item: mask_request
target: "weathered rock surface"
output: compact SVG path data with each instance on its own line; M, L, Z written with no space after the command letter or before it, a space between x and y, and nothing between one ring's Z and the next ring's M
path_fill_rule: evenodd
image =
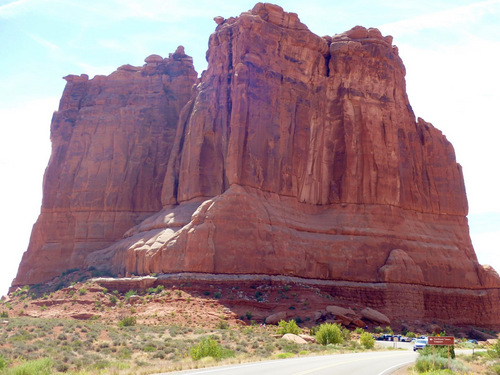
M493 269L479 265L468 233L466 196L461 168L456 161L453 147L439 130L414 115L406 95L404 66L390 36L383 37L379 31L358 26L344 33L323 38L311 33L295 14L285 12L279 6L261 3L236 18L216 17L216 31L211 35L207 55L209 67L191 93L196 77L191 61L180 48L166 60L152 54L141 69L126 64L108 77L70 76L59 109L52 122L53 151L45 177L42 210L13 286L43 282L69 268L97 267L121 275L182 272L281 275L352 283L352 297L393 317L414 316L424 319L455 318L445 305L464 298L474 302L469 311L456 311L458 321L500 327L500 279Z
M51 128L52 154L44 177L43 198L41 213L34 227L28 251L24 255L14 285L34 284L44 282L68 269L84 267L86 256L94 251L108 246L121 238L126 231L152 214L161 210L161 190L180 112L190 97L192 88L197 78L191 59L181 47L167 59L153 54L147 58L144 67L123 66L108 76L97 76L90 81L86 75L65 77L67 82L58 111L54 113Z
M309 343L305 339L297 335L291 333L287 333L282 336L282 339L293 342L297 344L303 345Z
M361 311L361 314L363 318L377 323L386 325L390 325L390 319L384 314L371 308L367 307Z
M287 317L287 313L283 311L272 314L265 319L265 323L268 324L276 324L280 322L281 320L285 320Z

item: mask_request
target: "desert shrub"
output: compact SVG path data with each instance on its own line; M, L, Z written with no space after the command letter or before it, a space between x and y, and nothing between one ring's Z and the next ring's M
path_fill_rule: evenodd
M276 345L277 349L283 352L295 353L299 353L302 348L301 345L298 344L292 341L287 340L283 339L281 339L276 342Z
M345 328L341 328L342 338L343 336L344 341L350 341L351 339L351 331L349 329Z
M8 363L7 359L1 354L0 355L0 370L1 370L7 367Z
M296 321L292 319L287 322L288 321L281 320L278 324L279 327L277 331L277 334L283 335L287 333L298 334L300 333L300 329L297 325Z
M8 312L6 311L2 311L0 314L0 318L8 318L9 316Z
M122 328L123 327L133 326L136 325L137 319L136 321L136 317L132 316L127 316L120 320L118 324L118 327Z
M416 334L415 333L410 331L411 332L407 332L406 334L406 337L411 338L416 338Z
M109 295L109 299L112 304L114 305L118 302L118 298L114 295Z
M155 288L152 287L147 289L147 293L150 294L156 294L160 293L164 290L164 286L163 285L159 285Z
M3 374L8 375L48 375L52 374L53 362L50 358L42 358L42 359L27 361L19 365L9 369L3 372Z
M316 339L318 343L322 345L335 344L340 344L343 342L343 338L342 331L341 327L337 324L323 323L325 324L321 324L317 331L316 335Z
M281 359L286 359L294 356L294 354L292 353L287 352L285 353L280 353L276 355L276 358Z
M493 374L500 375L500 363L498 363L493 365L488 368Z
M415 366L415 370L420 373L444 374L451 373L449 374L460 373L467 373L468 369L460 362L453 359L449 361L447 358L441 356L425 355L419 355L416 362ZM442 370L444 371L437 371Z
M493 345L492 345L491 349L488 349L487 351L487 355L491 358L500 358L500 340L496 340L498 341Z
M393 335L394 333L391 327L390 326L386 326L385 331L386 334Z
M373 332L379 334L379 333L383 333L384 331L382 327L378 326L377 326L373 328Z
M227 329L229 328L229 324L228 323L224 318L220 318L217 324L216 323L216 328L221 329Z
M354 331L354 333L359 334L361 334L365 332L363 328L359 327L357 327Z
M369 349L373 348L375 344L375 340L371 334L367 332L363 332L360 337L360 341L361 345L367 349Z
M428 345L421 350L419 354L424 356L427 355L431 355L439 356L444 358L448 358L448 347L446 346L440 346L438 345L434 346L434 350L431 345ZM454 346L450 346L449 352L450 358L454 359L455 355Z
M419 355L415 365L415 369L420 373L429 372L433 370L440 369L447 369L447 359L444 358L437 355L434 359L432 355Z
M137 295L137 291L135 290L130 290L126 292L124 298L125 296L125 300L128 302L131 296L136 295Z
M191 348L189 351L190 356L195 360L198 360L205 357L211 357L217 360L224 358L231 357L235 354L231 351L222 347L216 340L209 338L202 338L200 342Z

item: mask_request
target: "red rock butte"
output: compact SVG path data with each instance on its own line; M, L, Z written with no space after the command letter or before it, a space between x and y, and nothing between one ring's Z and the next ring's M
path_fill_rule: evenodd
M467 216L468 208L462 172L450 141L430 123L415 117L406 94L404 66L390 36L383 37L379 30L357 26L339 35L319 37L302 24L296 14L284 12L280 6L258 3L252 10L233 18L216 17L216 30L209 38L208 69L198 78L191 59L180 46L170 57L149 56L144 67L123 66L108 76L70 76L51 126L52 153L44 178L42 208L12 287L46 282L69 269L95 267L117 275L190 272L195 273L281 275L332 283L332 289L343 290L344 298L377 308L393 319L415 319L500 328L500 279L493 268L479 265L469 235Z

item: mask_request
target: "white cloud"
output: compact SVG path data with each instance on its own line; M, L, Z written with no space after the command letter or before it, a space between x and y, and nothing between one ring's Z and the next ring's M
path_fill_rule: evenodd
M38 216L42 193L41 189L43 172L47 164L50 152L49 127L53 111L57 108L59 98L45 98L25 103L13 108L0 108L1 125L0 130L0 175L2 179L0 190L0 206L2 210L0 217L0 227L3 233L2 238L8 239L8 244L2 253L2 262L0 262L0 295L5 294L15 275L22 255L27 248L32 226Z
M461 43L437 50L429 50L401 44L400 51L407 69L408 96L416 115L432 123L444 133L454 146L458 161L463 167L471 212L500 211L500 200L494 199L500 186L500 178L496 173L492 173L492 162L499 160L497 143L500 138L500 122L496 109L500 100L500 92L496 91L500 84L500 75L495 74L500 56L500 41L491 41L475 38L468 38Z
M420 30L429 29L439 29L451 27L458 25L470 24L476 22L484 16L493 12L498 12L500 5L500 0L490 0L453 8L417 16L412 18L398 21L380 26L383 29L391 30L392 33L401 37L408 33L413 33Z
M0 6L0 16L13 16L27 9L28 2L29 3L33 1L31 0L19 0L3 5Z
M48 48L49 50L53 52L60 51L60 47L55 44L41 37L41 36L30 33L27 35L36 42L44 47Z
M471 233L471 238L480 264L485 264L492 266L500 275L500 245L499 241L500 235L500 230L496 231L483 233Z

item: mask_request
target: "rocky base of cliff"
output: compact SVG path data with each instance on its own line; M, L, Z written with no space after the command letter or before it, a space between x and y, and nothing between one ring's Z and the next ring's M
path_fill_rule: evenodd
M480 311L478 306L489 306L493 310L498 307L495 303L499 298L496 290L468 291L461 289L430 288L415 285L411 289L405 284L335 282L280 276L254 275L177 274L119 278L95 278L62 287L71 278L81 277L82 273L77 271L62 280L58 278L51 283L31 289L19 289L3 299L2 310L8 303L9 315L58 318L95 319L117 322L132 311L139 321L145 324L157 324L161 322L171 324L197 324L214 328L222 319L230 325L263 324L276 324L281 320L295 319L300 325L309 327L326 322L336 322L352 329L357 327L368 328L391 326L395 331L431 332L442 328L458 337L470 337L478 326L500 332L500 326L487 318L500 312ZM464 319L471 314L483 318L480 322L471 322ZM440 313L442 318L436 319L435 311ZM62 288L51 293L50 288Z

